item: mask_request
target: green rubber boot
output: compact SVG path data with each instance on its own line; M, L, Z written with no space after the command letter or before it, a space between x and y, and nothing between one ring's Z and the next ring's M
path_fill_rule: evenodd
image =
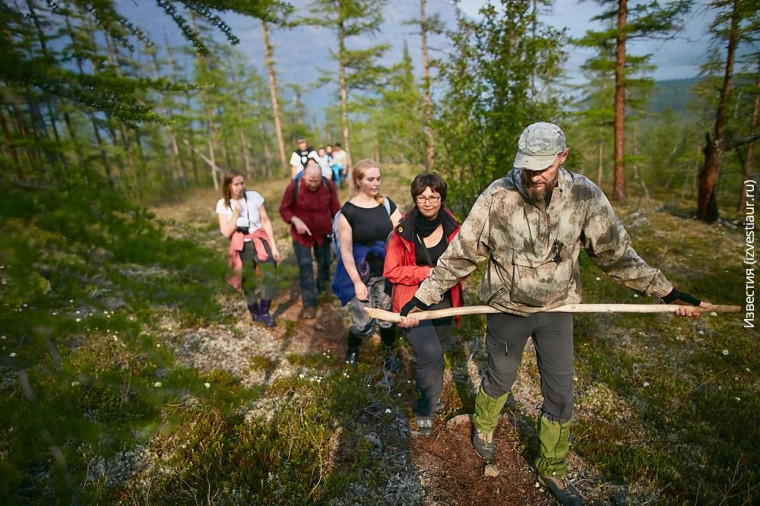
M566 422L550 421L543 413L539 416L538 423L539 454L534 464L539 476L554 477L559 479L563 478L567 467L566 459L569 449L569 442L571 421Z
M480 432L485 434L489 434L493 432L498 424L499 415L507 400L509 392L497 398L494 398L485 393L481 387L478 392L475 401L475 411L472 419L474 428Z

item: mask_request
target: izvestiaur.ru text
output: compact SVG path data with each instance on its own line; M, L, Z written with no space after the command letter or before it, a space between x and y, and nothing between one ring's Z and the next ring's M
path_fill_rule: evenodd
M754 328L755 298L755 266L757 261L755 243L755 194L757 182L753 180L747 180L745 183L745 193L746 201L744 225L745 229L745 242L744 253L745 275L745 307L744 328Z

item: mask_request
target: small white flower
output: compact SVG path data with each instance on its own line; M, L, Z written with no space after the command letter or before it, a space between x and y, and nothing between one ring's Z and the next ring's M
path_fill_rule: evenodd
M25 303L22 305L24 308L28 307L28 305L29 304Z
M638 298L640 296L638 294L634 294L633 296L634 298Z
M739 397L734 397L734 398L737 402L741 401L741 398Z
M300 375L299 373L299 378L302 379L306 376L302 373Z
M746 368L747 373L748 372L751 372L750 368Z
M709 315L713 316L717 316L717 312L713 312L715 311L709 313L711 314Z
M73 303L73 299L71 299L70 298L69 303Z
M3 334L1 337L0 335L0 339L5 340L6 338L5 334L4 336Z
M647 381L644 381L643 384L644 387L649 387L650 385L651 384Z
M51 314L54 316L57 316L58 313L55 311L54 310Z
M162 387L162 382L159 381L154 383L154 387L158 388Z
M600 277L596 277L595 279L596 281L600 281L602 279Z
M726 349L725 348L722 352L722 353L724 356L728 356L729 355L729 351Z
M697 333L700 335L704 335L704 331L703 330L699 330Z
M76 313L74 314L81 314L79 310L78 310L74 312Z
M204 385L206 388L210 388L211 384L209 382L205 382L207 383L204 383Z
M18 355L14 352L12 352L8 355L12 358L16 357Z
M118 337L114 336L113 339L114 337L114 341L118 341Z
M385 412L386 414L390 414L391 413L391 409L390 408L386 408Z
M81 384L80 383L79 381L72 381L71 384L72 387L75 387Z
M157 344L156 346L160 348L161 346L161 344Z
M81 318L76 318L75 321L77 322L81 322Z

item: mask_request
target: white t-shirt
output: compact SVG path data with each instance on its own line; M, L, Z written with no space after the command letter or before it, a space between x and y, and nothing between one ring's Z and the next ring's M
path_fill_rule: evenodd
M332 174L332 170L329 165L327 154L323 157L317 156L317 161L321 169L323 177L331 178Z
M319 158L317 152L312 150L307 153L307 155L300 155L296 151L292 152L290 160L290 165L297 167L296 175L302 172L306 162L308 160L309 156L319 163Z
M236 205L240 201L241 211L237 218L236 227L248 227L250 232L262 228L259 211L260 206L264 203L265 199L257 191L245 191L245 198L237 200L235 199L230 199L230 206L225 206L223 198L218 200L216 207L216 213L230 218Z
M333 154L333 165L337 165L341 167L341 168L345 168L346 158L346 150L342 150L339 152L334 151Z

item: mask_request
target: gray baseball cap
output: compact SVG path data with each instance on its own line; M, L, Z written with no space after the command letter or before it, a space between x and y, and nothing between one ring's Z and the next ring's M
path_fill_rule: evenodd
M540 122L529 125L521 134L518 143L518 150L513 167L535 171L544 170L552 163L556 155L566 150L566 140L563 131L555 124L544 122Z

